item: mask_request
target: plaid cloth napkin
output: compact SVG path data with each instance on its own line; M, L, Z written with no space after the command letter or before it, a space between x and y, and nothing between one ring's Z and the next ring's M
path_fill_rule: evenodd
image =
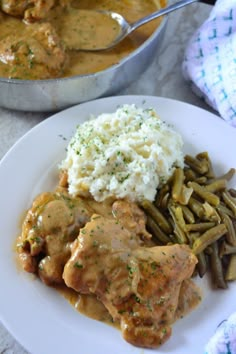
M219 112L222 118L226 120L232 126L236 127L236 0L218 0L212 10L209 17L195 33L187 46L183 63L183 74L186 80L190 81L194 92L204 98L209 105Z
M233 313L229 318L221 323L218 327L215 333L208 343L206 347L206 349L205 354L235 354L236 352L236 313Z

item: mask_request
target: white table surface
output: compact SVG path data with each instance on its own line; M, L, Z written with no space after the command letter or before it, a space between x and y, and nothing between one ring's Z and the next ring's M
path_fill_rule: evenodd
M171 98L189 103L211 111L210 107L192 92L188 84L184 81L181 70L181 66L185 49L188 41L193 33L203 22L208 17L211 7L204 4L194 4L169 15L168 25L165 36L159 56L154 58L152 65L147 69L145 73L126 89L118 93L120 95L130 94L153 95ZM13 111L0 108L0 157L1 159L11 146L24 134L34 126L54 113L37 113ZM24 354L28 353L24 349L5 328L0 322L0 354ZM14 301L14 293L11 300Z

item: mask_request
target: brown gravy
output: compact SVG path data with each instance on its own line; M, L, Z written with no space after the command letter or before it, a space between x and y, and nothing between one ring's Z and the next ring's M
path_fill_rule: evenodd
M78 312L92 319L103 322L112 326L120 330L120 326L119 322L115 322L110 314L103 304L93 295L83 294L79 294L74 290L65 286L55 286L55 288ZM185 316L198 306L201 300L202 293L197 285L191 280L185 280L181 288L178 306L176 312L176 320Z
M28 65L24 65L24 72L20 66L15 63L14 67L5 61L0 52L0 77L23 79L41 79L57 77L68 77L76 75L81 75L93 73L103 70L117 63L123 58L140 46L144 41L148 39L160 23L161 19L158 19L143 26L137 30L113 49L103 52L91 52L68 50L66 54L68 58L66 64L60 72L52 73L44 76L42 66L33 66L30 61ZM166 4L164 0L124 0L120 1L104 0L81 0L76 3L71 3L75 7L82 10L96 9L111 10L117 12L124 16L128 22L133 22L144 16L150 14ZM31 25L24 23L22 19L5 14L0 12L0 41L13 33L15 37L20 36L29 36L30 31L26 32L26 27ZM46 22L51 24L59 35L63 29L63 20L65 18L65 9L59 5L50 10L45 18L40 22ZM99 36L107 40L105 35L110 32L106 27L100 24ZM82 39L87 41L89 46L90 37ZM38 67L41 69L37 74Z
M55 288L78 312L92 319L99 321L104 322L117 328L120 329L119 323L113 321L113 320L107 309L105 307L95 296L91 295L78 294L76 291L65 286L55 287Z

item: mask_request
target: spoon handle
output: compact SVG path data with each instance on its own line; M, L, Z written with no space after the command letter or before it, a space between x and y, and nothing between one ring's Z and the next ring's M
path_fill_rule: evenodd
M213 5L217 1L211 0L181 0L165 8L159 10L135 22L130 25L130 28L128 32L130 33L137 29L139 27L145 24L150 21L155 19L159 17L167 14L171 12L181 8L192 3L197 2L201 2Z

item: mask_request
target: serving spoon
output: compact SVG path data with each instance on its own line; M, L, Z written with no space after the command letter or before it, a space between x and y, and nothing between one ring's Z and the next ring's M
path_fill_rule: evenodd
M181 0L165 8L159 10L133 23L128 23L123 16L115 12L102 10L73 10L64 17L64 23L61 24L61 37L63 41L68 49L88 51L100 51L110 49L114 47L138 28L151 21L178 9L196 2L199 2L211 5L215 4L216 0ZM102 28L101 23L106 23L106 36L101 32ZM88 16L93 20L88 25ZM80 30L75 30L80 22Z

